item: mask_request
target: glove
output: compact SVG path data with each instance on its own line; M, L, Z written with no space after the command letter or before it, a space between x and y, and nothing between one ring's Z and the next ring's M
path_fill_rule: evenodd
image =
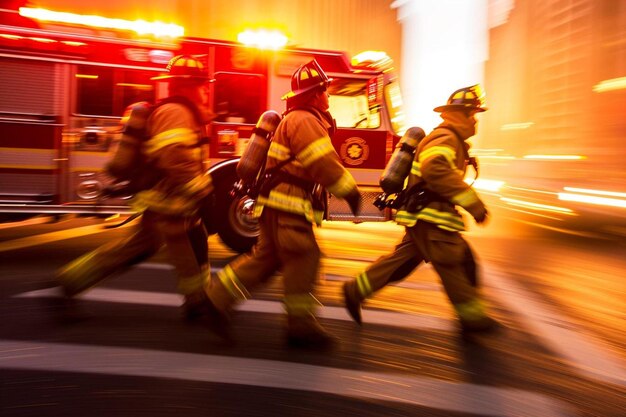
M489 213L486 208L483 210L475 216L474 216L476 223L481 224L486 223L487 219L488 221Z
M362 202L362 198L360 192L356 189L345 196L345 199L348 204L353 215L357 218L361 208Z

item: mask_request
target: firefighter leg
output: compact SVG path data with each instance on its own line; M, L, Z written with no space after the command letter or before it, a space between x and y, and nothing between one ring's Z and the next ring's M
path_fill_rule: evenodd
M453 306L464 331L483 331L490 330L496 327L497 323L487 315L484 303L477 290L471 283L472 278L468 274L468 269L466 264L468 245L458 232L451 232L440 229L432 224L424 222L418 222L415 227L410 229L411 236L415 239L418 246L422 247L425 254L431 261L442 282L447 295Z
M88 289L114 273L121 273L136 264L148 258L158 251L161 244L152 219L149 214L144 214L140 224L132 235L126 238L106 244L78 258L61 268L56 274L56 278L67 296L74 296Z
M206 249L206 239L203 241L200 235L199 229L195 229L198 225L199 220L195 218L167 216L159 216L158 223L159 231L166 245L169 255L169 260L176 269L178 281L177 284L177 290L182 294L186 296L196 293L203 292L205 286L208 280L209 274L207 256L200 252ZM192 243L191 235L198 246L195 249Z
M408 233L406 233L401 241L395 248L393 252L382 256L369 266L354 279L345 283L343 289L345 304L351 317L359 324L361 324L361 303L380 289L392 282L403 280L423 261L423 257Z
M275 245L273 237L272 210L266 209L259 220L260 228L260 234L257 242L250 253L241 255L217 273L210 286L206 291L210 299L219 310L226 313L237 303L246 300L252 290L274 274L279 267L278 250Z
M315 312L319 304L313 295L314 287L319 275L320 250L315 238L311 224L302 217L278 212L275 234L277 247L283 271L284 283L284 302L287 315L287 340L290 345L295 346L324 348L333 344L336 339L326 332L316 319Z

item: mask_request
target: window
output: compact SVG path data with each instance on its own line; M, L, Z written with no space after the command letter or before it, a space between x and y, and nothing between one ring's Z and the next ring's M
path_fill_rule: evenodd
M223 72L217 72L215 75L215 91L214 108L217 115L217 122L248 123L256 123L259 117L265 110L266 81L263 75Z
M80 65L75 75L77 83L77 113L81 115L100 116L121 116L127 106L135 102L144 101L154 102L154 88L153 83L150 79L154 74L149 71L134 70Z
M368 102L367 90L368 80L342 79L334 79L329 88L329 95L330 111L337 123L337 127L362 128L368 128L373 129L379 127L381 123L380 106Z

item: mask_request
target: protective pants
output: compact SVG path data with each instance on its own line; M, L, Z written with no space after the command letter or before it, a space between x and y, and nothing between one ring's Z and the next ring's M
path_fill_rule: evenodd
M208 291L209 297L219 310L226 311L238 301L243 301L256 286L266 281L280 268L283 274L285 307L289 316L298 317L313 316L318 303L312 295L319 272L320 250L315 238L312 226L304 217L265 207L260 220L260 237L251 252L238 257L217 274L217 279Z
M128 237L108 243L72 261L57 272L56 278L68 296L73 296L88 289L115 273L122 273L134 265L154 255L164 243L169 251L169 260L175 267L178 279L177 290L185 296L201 290L207 285L209 273L207 234L201 222L194 217L173 217L147 211L141 216L141 221L136 230Z
M484 317L485 313L477 291L478 280L476 263L471 249L460 233L444 230L431 223L418 221L414 227L408 228L401 242L397 245L392 253L383 256L367 267L365 271L358 275L355 281L356 285L349 285L349 290L356 293L352 294L362 300L371 296L376 292L391 282L402 280L409 274L423 261L431 262L441 280L446 293L457 313L462 318L470 321Z

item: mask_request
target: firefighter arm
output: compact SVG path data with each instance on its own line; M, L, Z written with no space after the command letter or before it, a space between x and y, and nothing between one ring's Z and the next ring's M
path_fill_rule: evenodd
M429 189L456 205L460 206L470 213L477 220L483 218L486 214L486 208L476 192L463 180L463 171L457 168L455 163L456 157L455 150L449 147L441 145L428 148L422 151L419 156L421 174Z
M342 165L325 128L317 119L311 117L303 120L294 127L297 131L297 142L291 145L297 161L301 163L315 182L320 184L336 197L345 198L350 195L358 194L356 183L352 176Z
M153 135L146 145L146 154L155 161L158 168L164 172L168 182L182 194L191 197L206 195L211 188L211 177L203 171L202 150L198 143L198 135L192 114L181 106L174 104L163 106L155 111L153 122Z

